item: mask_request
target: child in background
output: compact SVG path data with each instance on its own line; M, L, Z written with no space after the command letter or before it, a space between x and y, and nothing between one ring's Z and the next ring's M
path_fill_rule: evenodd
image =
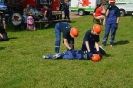
M39 19L39 11L38 11L36 6L34 6L32 10L31 8L31 12L33 17L35 21L38 21Z
M98 4L94 11L94 14L93 15L96 20L100 20L100 24L105 25L105 10L103 6L101 5L103 4Z

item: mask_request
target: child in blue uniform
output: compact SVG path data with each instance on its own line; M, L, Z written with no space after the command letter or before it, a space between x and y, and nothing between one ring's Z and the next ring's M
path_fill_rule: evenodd
M63 39L65 47L72 52L73 52L74 55L75 53L73 49L74 49L74 45L73 47L74 43L74 38L78 36L78 29L76 28L71 28L71 26L66 22L58 22L55 26L55 33L56 37L55 46L55 52L57 56L59 53L60 47L61 33L61 31L63 35Z
M113 46L116 33L116 31L118 27L119 19L120 15L120 11L118 7L116 6L115 5L115 0L110 0L110 3L107 8L106 15L107 19L106 17L106 24L105 33L102 41L102 45L105 46L106 46L106 43L108 39L108 36L111 30L111 35L110 44L111 48Z
M81 59L86 59L87 61L87 57L84 56L86 55L82 55L80 51L76 50L75 51L75 56L72 56L74 55L70 52L72 51L67 50L69 51L63 52L65 53L61 53L57 56L58 55L51 55L51 54L44 56L46 55L43 55L43 59L63 59L72 60L76 59L80 60Z
M100 25L98 24L96 24L94 25L92 30L88 30L85 35L84 38L82 46L82 49L81 50L85 52L83 53L87 53L88 56L91 60L91 58L93 55L94 54L100 54L101 57L103 55L101 54L106 54L106 52L101 48L103 47L99 47L98 41L99 43L99 35L102 29Z

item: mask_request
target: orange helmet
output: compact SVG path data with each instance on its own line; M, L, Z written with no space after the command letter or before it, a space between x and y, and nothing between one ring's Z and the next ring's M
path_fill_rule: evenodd
M102 29L100 25L98 24L94 24L93 28L94 32L96 32L97 34L101 34L100 33Z
M117 0L109 0L109 2L115 2Z
M93 54L92 58L90 59L95 62L96 62L100 60L101 59L99 54Z
M77 37L78 35L78 29L76 28L71 28L70 33L73 37Z

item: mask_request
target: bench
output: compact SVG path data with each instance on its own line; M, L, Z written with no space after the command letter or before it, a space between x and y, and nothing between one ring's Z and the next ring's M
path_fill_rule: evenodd
M35 25L37 23L39 23L40 27L41 30L42 28L42 24L49 23L51 24L53 22L59 22L68 21L65 19L58 19L60 20L56 20L46 21L35 21Z
M52 17L55 17L55 19L61 19L62 17L62 13L54 13L53 12Z

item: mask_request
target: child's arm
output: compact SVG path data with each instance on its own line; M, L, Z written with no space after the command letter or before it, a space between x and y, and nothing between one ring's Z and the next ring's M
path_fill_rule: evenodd
M99 46L98 42L95 42L95 47L98 52L99 50Z
M0 32L0 37L3 38L3 36Z

